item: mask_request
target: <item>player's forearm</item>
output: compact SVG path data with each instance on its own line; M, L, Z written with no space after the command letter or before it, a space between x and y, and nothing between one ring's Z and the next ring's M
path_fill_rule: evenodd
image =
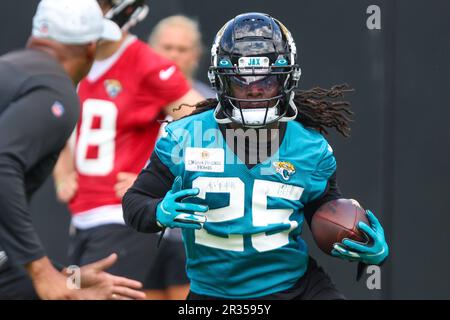
M158 203L163 199L159 198L152 198L141 194L132 188L127 191L127 192L123 198L122 203L124 218L125 221L128 226L140 232L151 233L155 233L161 231L161 228L158 226L156 216L156 211Z
M30 276L33 280L34 281L39 281L45 279L48 275L58 271L58 270L54 268L54 267L50 261L46 256L42 257L42 258L32 261L25 265L27 271Z
M148 166L141 172L131 188L126 193L122 200L124 219L127 225L138 231L142 232L153 233L161 231L157 223L156 214L157 207L167 193L171 188L174 178L168 167L163 164L155 152L151 156Z
M26 264L26 270L31 278L36 291L38 295L41 299L52 300L62 300L75 299L77 296L77 292L68 288L66 275L64 275L54 267L50 260L46 256Z
M309 226L311 226L311 221L313 216L317 209L326 203L330 201L342 198L342 194L337 184L336 170L328 180L326 188L321 196L317 199L312 202L306 204L304 208L304 215Z
M61 181L62 181L68 176L74 172L75 172L75 167L73 155L73 154L70 146L68 142L65 147L61 152L59 156L58 160L53 171L53 175L55 182L55 184L57 184Z
M65 266L57 262L50 260L47 256L43 256L43 257L30 262L25 265L25 267L28 273L33 280L46 279L47 275L58 273L65 274L66 270Z

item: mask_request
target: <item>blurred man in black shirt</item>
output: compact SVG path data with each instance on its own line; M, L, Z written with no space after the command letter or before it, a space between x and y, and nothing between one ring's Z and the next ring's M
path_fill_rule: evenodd
M81 290L70 290L67 285L67 273L61 267L57 268L48 259L32 224L28 206L29 199L51 173L60 152L74 128L79 115L79 104L75 86L89 71L95 56L96 42L102 39L115 41L122 35L117 25L104 18L96 0L41 0L33 20L33 30L26 49L4 55L0 59L0 299L116 299L145 297L139 290L140 283L111 275L103 271L114 263L118 256L113 255L103 260L81 268Z

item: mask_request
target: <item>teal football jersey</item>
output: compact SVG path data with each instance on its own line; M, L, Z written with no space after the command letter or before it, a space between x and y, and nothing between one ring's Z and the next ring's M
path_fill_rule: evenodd
M227 144L210 110L168 124L164 136L158 141L155 150L156 154L175 176L182 176L183 188L200 188L198 197L184 200L208 205L207 220L202 230L182 230L187 256L186 269L191 282L191 290L198 294L227 298L256 298L285 290L293 286L305 272L308 264L308 247L300 235L304 221L303 208L307 203L317 199L324 193L328 180L337 168L331 147L320 133L295 121L288 122L284 137L277 151L273 156L249 169L237 156Z

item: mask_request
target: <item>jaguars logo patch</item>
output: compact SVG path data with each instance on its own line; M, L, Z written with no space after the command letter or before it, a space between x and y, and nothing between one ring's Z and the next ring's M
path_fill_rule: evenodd
M292 175L296 172L295 168L293 164L287 161L281 161L277 162L274 162L273 165L277 173L280 174L283 179L287 181L288 180L289 180Z
M120 82L118 80L114 80L110 79L104 82L105 89L110 98L114 99L120 94L122 90L122 86Z

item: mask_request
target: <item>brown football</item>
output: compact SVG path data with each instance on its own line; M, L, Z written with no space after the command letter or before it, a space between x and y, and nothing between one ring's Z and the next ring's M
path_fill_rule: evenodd
M359 221L362 221L370 225L364 209L359 204L356 200L350 199L338 199L327 202L318 209L313 216L311 226L312 234L317 244L321 250L328 254L330 254L335 243L340 243L344 238L348 238L354 240L364 243L367 243L367 238L364 233L360 231L357 227Z

